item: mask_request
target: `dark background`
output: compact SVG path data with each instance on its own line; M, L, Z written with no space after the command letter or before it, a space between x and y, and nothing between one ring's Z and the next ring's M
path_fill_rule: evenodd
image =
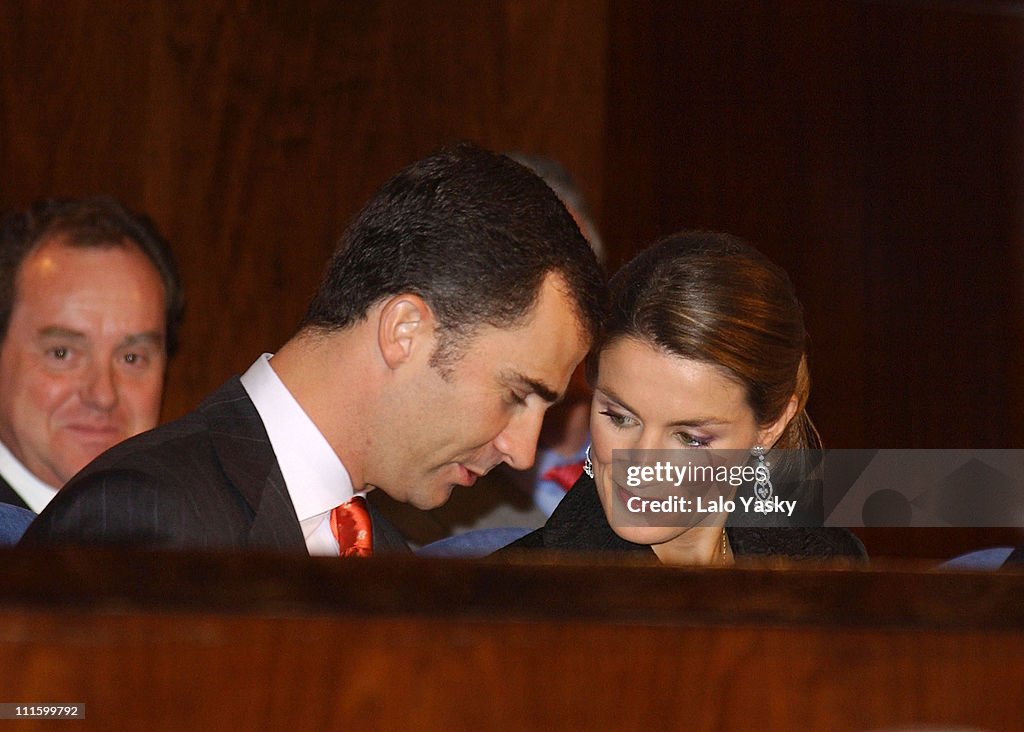
M0 207L21 207L40 195L110 193L151 214L176 247L189 293L181 352L171 367L164 417L179 417L215 386L291 336L339 232L375 187L405 164L454 139L471 139L491 148L540 152L560 159L582 182L616 266L653 239L683 228L716 228L749 238L789 270L805 307L811 340L812 412L828 447L1022 447L1022 213L1024 209L1024 10L1019 3L977 2L540 0L324 2L34 2L6 0L0 4Z

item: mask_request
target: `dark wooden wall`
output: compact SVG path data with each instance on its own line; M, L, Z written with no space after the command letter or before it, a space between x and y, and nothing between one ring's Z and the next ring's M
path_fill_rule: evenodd
M680 228L721 229L750 238L790 271L805 307L812 344L812 412L829 447L1021 447L1024 434L1021 393L1021 267L1024 158L1024 17L1018 4L975 2L833 2L786 0L782 2L613 3L605 175L606 229L624 259L640 244Z
M604 228L622 262L646 242L681 228L722 229L751 239L788 269L803 301L811 340L812 414L828 447L1024 447L1022 260L1024 227L1024 15L1019 4L992 2L833 2L786 0L779 2L624 2L611 4ZM1020 531L863 529L858 531L873 555L947 557L977 546L1021 542Z
M11 1L0 7L0 207L22 206L39 195L108 192L150 213L171 239L181 259L189 299L180 355L172 366L165 409L168 418L182 414L231 374L245 369L260 351L275 349L290 336L317 283L326 258L349 217L381 182L407 163L450 141L468 138L495 149L524 149L558 156L588 184L587 194L600 206L607 21L605 3L584 0L425 3L415 1L262 3L225 0L167 3L61 0L56 3Z
M1024 443L1021 270L1024 152L1024 16L1016 4L1001 2L877 2L869 0L734 0L678 3L646 0L415 1L263 3L225 0L173 3L8 0L0 12L0 207L22 206L39 195L109 192L151 213L176 245L190 297L181 353L171 368L164 417L178 417L223 380L289 337L348 218L377 185L404 164L449 141L466 137L496 149L522 149L555 155L580 177L608 240L613 267L658 236L683 228L718 228L750 238L790 270L805 306L812 341L813 415L830 447L1017 447Z

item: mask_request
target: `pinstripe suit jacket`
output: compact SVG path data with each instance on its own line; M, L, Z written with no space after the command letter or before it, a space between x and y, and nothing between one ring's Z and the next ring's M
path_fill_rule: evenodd
M21 545L119 543L157 547L199 549L259 549L306 552L306 546L286 485L259 414L236 376L185 417L127 440L104 453L66 484L24 535ZM375 551L380 553L409 551L400 534L371 507Z

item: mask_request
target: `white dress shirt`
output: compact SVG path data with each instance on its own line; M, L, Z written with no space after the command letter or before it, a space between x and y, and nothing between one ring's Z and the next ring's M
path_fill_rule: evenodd
M10 451L4 443L0 442L0 474L29 507L33 511L38 514L42 511L57 493L57 489L45 483L27 469Z
M241 382L261 417L285 481L288 492L295 509L310 555L338 556L340 552L329 522L332 509L351 500L355 494L349 474L335 452L271 367L272 354L262 354L241 378Z

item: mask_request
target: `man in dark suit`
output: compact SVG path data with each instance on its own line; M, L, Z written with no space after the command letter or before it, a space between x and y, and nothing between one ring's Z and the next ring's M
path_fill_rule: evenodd
M362 521L359 495L378 488L393 498L426 509L445 503L454 485L469 485L501 462L523 469L532 463L543 414L562 394L600 325L605 287L596 259L565 208L542 180L509 159L466 144L441 151L401 171L373 196L346 231L299 331L274 355L263 354L241 378L233 378L185 418L133 439L105 453L70 483L29 529L22 543L117 542L174 547L263 548L346 555L362 532L342 528ZM375 551L403 549L400 537L372 513Z
M158 423L167 357L174 350L183 301L181 285L169 247L146 217L132 213L110 198L97 197L81 199L47 199L36 202L26 211L7 214L0 221L0 501L40 512L69 478L107 448Z

